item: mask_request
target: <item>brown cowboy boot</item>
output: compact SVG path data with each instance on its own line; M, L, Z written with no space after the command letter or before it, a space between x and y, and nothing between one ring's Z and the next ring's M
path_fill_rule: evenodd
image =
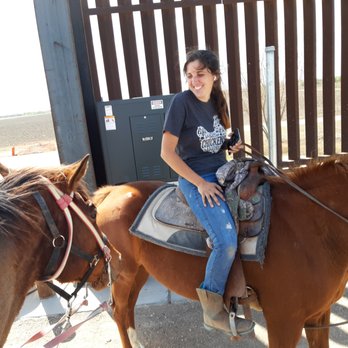
M222 296L216 293L203 289L196 289L203 311L204 317L204 325L206 329L210 330L215 329L221 331L230 336L242 336L248 334L254 329L255 323L252 321L238 317L232 311L229 315L225 309Z

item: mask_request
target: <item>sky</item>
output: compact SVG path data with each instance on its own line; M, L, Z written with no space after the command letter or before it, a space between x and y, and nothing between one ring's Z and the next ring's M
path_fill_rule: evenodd
M37 111L45 111L50 110L50 106L46 81L43 64L34 10L33 0L0 0L0 47L1 51L0 58L0 116L16 114Z
M1 49L0 60L0 116L50 110L49 98L36 22L34 7L34 0L0 0L0 45ZM317 33L318 37L317 50L317 76L321 77L322 65L320 59L322 55L321 34L321 23L317 20ZM280 68L284 70L284 43L283 23L278 15L279 27L279 46ZM336 51L336 76L339 76L340 58L340 51ZM340 19L340 1L335 0L335 18ZM303 41L300 34L298 41L298 53L300 57L303 53ZM341 37L339 21L338 19L335 35L336 42L339 42ZM244 13L240 13L240 29L241 41L243 41L244 30L242 30ZM299 30L303 30L303 20L299 14L298 18ZM303 79L303 67L299 61L299 78ZM297 6L300 14L303 5L301 0L297 0ZM321 17L321 1L317 1L317 10ZM241 62L245 61L245 50L241 49ZM180 56L182 65L185 58L184 49ZM282 0L278 0L278 9L282 10ZM260 31L260 48L264 40L262 36L262 31ZM226 64L221 56L222 71ZM108 94L103 89L102 76L101 83L102 94ZM164 81L164 91L168 81ZM201 15L198 10L198 21ZM121 66L119 71L125 71ZM147 79L146 73L142 79ZM259 59L263 59L262 52ZM166 67L161 65L161 70ZM258 23L262 27L264 23ZM123 98L127 98L126 92ZM127 90L126 84L123 89ZM198 37L201 41L205 39ZM140 49L139 53L145 51ZM145 96L147 91L143 91Z

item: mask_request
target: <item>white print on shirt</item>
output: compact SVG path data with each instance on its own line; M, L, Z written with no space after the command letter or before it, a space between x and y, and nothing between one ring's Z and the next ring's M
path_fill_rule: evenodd
M199 138L201 144L201 148L203 152L217 153L220 149L223 142L224 141L226 132L224 128L220 123L220 121L217 115L216 114L213 118L213 125L214 129L212 132L208 132L204 127L200 126L197 129L197 135Z

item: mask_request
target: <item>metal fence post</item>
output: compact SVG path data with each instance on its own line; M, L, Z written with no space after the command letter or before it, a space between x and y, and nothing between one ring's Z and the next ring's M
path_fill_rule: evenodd
M34 0L34 4L43 60L44 64L55 132L60 160L64 163L71 163L80 159L86 154L91 152L89 141L79 73L68 0L53 1L41 0ZM86 179L89 189L93 191L96 187L93 162L91 159Z
M275 52L275 46L270 46L266 48L266 95L267 115L268 137L269 153L269 157L272 163L277 167L277 150L276 117L275 92L275 64L274 60Z

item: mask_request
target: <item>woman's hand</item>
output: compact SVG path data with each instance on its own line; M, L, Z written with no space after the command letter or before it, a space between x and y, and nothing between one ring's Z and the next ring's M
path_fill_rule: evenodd
M215 204L220 205L220 203L218 198L219 196L222 200L226 200L225 199L222 188L218 184L209 182L208 182L204 180L196 187L198 188L198 192L201 194L203 203L206 208L206 203L208 202L211 208L212 207L213 207L215 201Z
M244 146L242 142L242 140L239 140L234 146L230 146L228 150L229 154L237 153L238 152L242 149L244 148Z

